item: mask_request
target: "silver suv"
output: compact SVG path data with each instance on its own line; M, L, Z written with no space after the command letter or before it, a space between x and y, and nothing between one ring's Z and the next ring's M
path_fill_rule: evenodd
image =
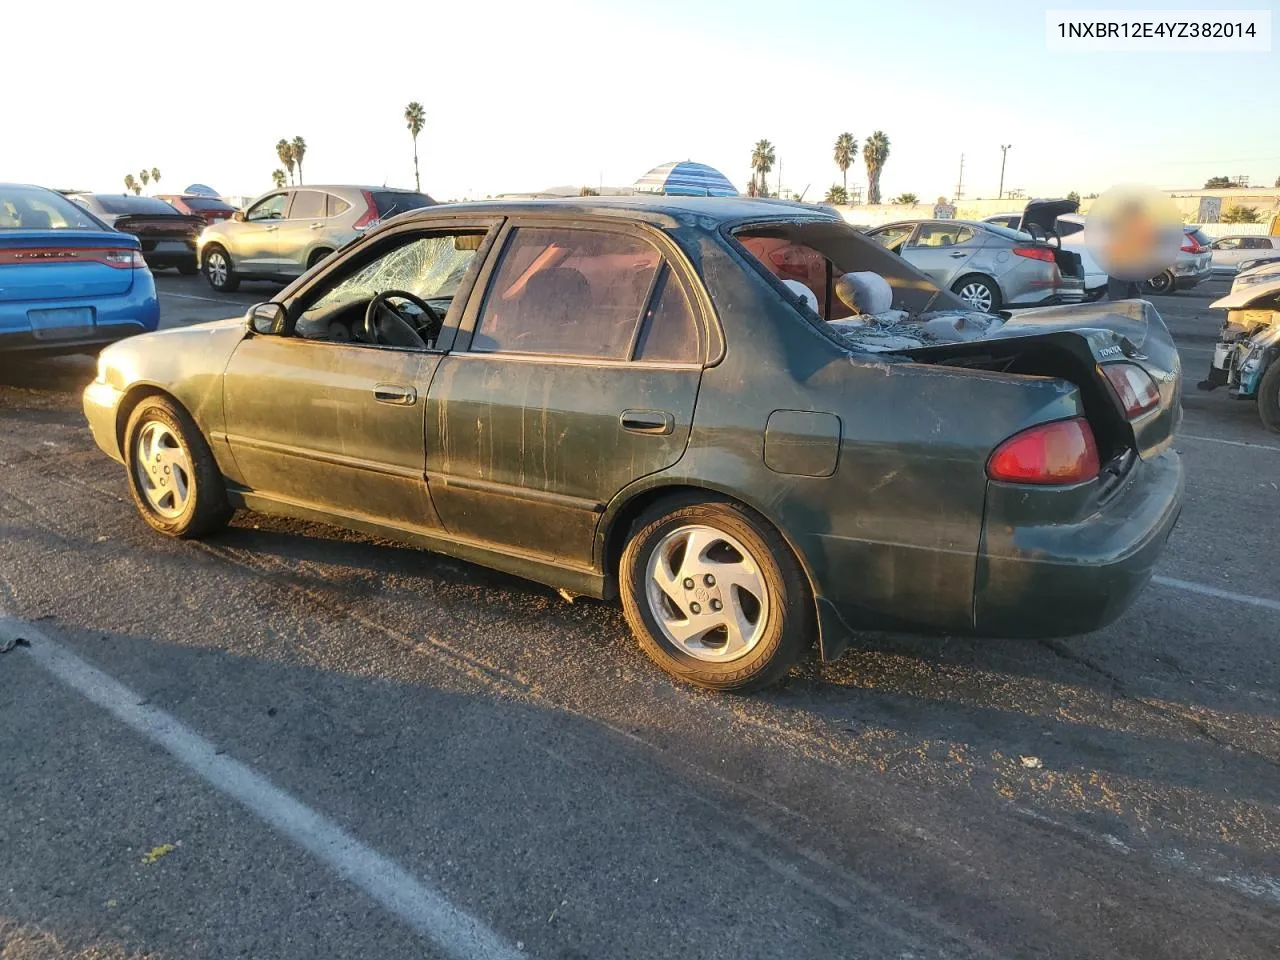
M435 204L426 194L392 188L339 185L309 185L269 192L258 198L231 219L211 224L201 232L197 244L198 261L208 282L216 291L233 292L244 279L288 280L298 276L360 234L385 219L408 210Z

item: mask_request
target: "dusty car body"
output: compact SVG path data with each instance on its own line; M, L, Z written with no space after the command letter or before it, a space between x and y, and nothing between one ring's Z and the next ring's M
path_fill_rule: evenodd
M124 464L141 515L164 534L196 537L226 522L230 506L315 519L396 538L591 597L619 597L642 646L667 671L710 688L742 688L775 680L812 646L831 660L859 626L1031 637L1088 632L1117 618L1143 587L1181 508L1182 468L1172 443L1181 408L1179 358L1157 312L1144 301L1030 311L989 338L872 354L833 328L851 312L832 301L832 273L854 269L878 272L893 286L894 307L911 316L966 309L962 302L830 213L762 200L656 197L458 204L411 212L371 231L243 317L139 337L105 350L83 403L94 436L104 452ZM811 311L785 286L791 278L811 286L820 311ZM384 314L387 298L406 305Z
M1212 390L1225 385L1231 398L1256 402L1264 426L1280 434L1280 273L1268 273L1257 283L1244 285L1211 304L1212 308L1226 310L1220 338L1215 348L1207 378L1198 384L1199 389Z

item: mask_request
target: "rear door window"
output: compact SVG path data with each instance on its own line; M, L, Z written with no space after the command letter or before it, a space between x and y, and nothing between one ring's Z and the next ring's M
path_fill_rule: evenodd
M289 219L320 219L326 217L326 194L322 192L313 190L299 190L294 193L292 204L289 210Z
M634 356L636 360L679 363L699 363L704 357L699 328L689 298L680 280L669 267L664 269L642 327Z
M941 222L937 223L922 223L910 246L917 247L938 247L958 245L973 239L974 233L973 228L954 222Z
M625 234L593 229L523 227L512 230L496 274L487 293L471 346L472 351L626 360L630 357L638 327L662 262L661 253L647 241Z
M1243 239L1242 247L1246 249L1270 249L1270 243L1267 237L1247 237Z

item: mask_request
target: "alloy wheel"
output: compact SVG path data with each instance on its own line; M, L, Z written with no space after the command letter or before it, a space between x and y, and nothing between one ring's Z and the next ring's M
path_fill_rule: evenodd
M225 256L221 252L215 251L208 255L206 262L206 269L210 280L215 287L221 287L226 283L229 271Z
M993 295L991 290L986 284L979 281L971 281L963 286L959 292L960 298L977 310L985 312L991 309L993 301Z
M646 569L646 597L650 611L667 640L687 655L705 662L724 663L747 656L761 640L768 620L770 599L760 564L738 539L711 526L695 524L678 527L665 535L651 553Z
M175 432L166 424L153 420L144 424L137 434L134 450L134 469L139 488L148 505L158 514L167 519L174 519L183 513L192 495L192 479L194 472L190 457Z

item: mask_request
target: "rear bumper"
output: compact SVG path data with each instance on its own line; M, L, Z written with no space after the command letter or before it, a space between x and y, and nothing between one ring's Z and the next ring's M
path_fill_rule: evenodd
M160 320L159 305L153 278L149 271L137 270L131 290L125 295L83 300L67 299L0 303L0 352L54 353L96 352L97 348L137 334L156 330ZM64 337L51 336L49 330L37 335L28 316L28 310L90 308L93 312L93 326L78 329L74 336Z
M1197 267L1193 264L1176 263L1172 269L1176 288L1183 289L1193 287L1212 276L1214 272L1211 263L1202 267Z
M1047 523L1042 526L1012 522L1021 492L1006 485L992 484L977 567L974 600L974 632L987 636L1032 637L1066 636L1094 631L1108 625L1125 612L1149 580L1160 553L1180 514L1184 489L1183 468L1178 454L1171 449L1149 460L1139 462L1124 487L1101 508L1076 524Z

